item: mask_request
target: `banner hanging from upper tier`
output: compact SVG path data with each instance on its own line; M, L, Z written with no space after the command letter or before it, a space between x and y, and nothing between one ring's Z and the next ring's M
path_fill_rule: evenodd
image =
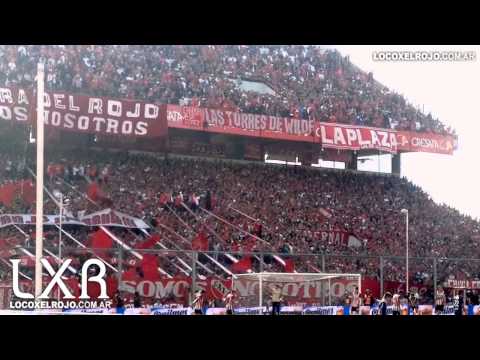
M109 209L105 209L91 214L81 216L78 218L67 216L62 216L62 225L98 226L110 226L127 228L150 229L149 225L142 220L120 212ZM36 225L36 216L32 214L0 214L0 228L13 225ZM60 215L44 215L43 220L43 224L46 226L60 225Z
M147 229L151 228L143 220L131 216L111 209L105 209L100 211L90 214L82 216L78 219L83 222L88 226L109 226L129 228Z
M130 100L75 94L69 94L62 92L46 92L44 97L45 107L45 124L47 128L94 134L145 137L160 137L166 135L168 129L166 121L166 106L152 103ZM33 91L19 88L0 88L0 120L16 123L35 124L36 120L36 96Z
M254 137L268 139L307 142L320 144L324 148L343 150L355 150L372 149L389 153L406 152L426 152L452 155L457 146L457 139L452 136L418 132L400 131L354 125L254 114L241 113L225 110L157 104L134 100L118 99L60 92L46 92L45 97L45 124L47 128L102 135L129 136L144 138L161 137L167 135L168 127ZM0 120L13 123L34 124L36 119L36 97L31 89L13 88L2 87L0 91Z
M240 113L225 110L167 105L167 121L169 127L176 128L246 136L280 140L298 141L321 144L323 148L328 148L342 150L354 150L371 149L393 153L401 151L416 151L446 154L452 154L458 145L454 136L447 136L429 133L409 132L337 123L319 122L311 120L288 118L265 115Z

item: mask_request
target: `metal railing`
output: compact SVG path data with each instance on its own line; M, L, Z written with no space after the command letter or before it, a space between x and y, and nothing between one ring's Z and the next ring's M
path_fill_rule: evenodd
M172 276L190 276L192 280L192 294L195 288L195 282L213 276L224 278L231 277L237 264L231 259L251 258L245 271L258 272L287 272L285 266L274 260L275 256L291 261L293 268L289 270L300 272L349 273L360 273L362 278L378 281L381 295L388 290L405 283L405 257L397 256L385 256L311 253L298 253L292 254L273 252L236 252L183 250L176 248L135 249L141 258L120 246L109 249L63 246L62 251L63 260L67 258L97 257L107 264L108 273L121 279L123 271L133 268L141 268L144 255L158 255L160 263L157 268L161 267ZM468 258L410 257L410 283L412 287L423 289L426 301L433 301L438 286L442 286L449 276L461 275L472 280L480 278L480 259ZM18 246L12 249L18 254L11 257L33 257L35 248ZM10 279L12 270L7 259L0 263L0 274L3 279ZM50 256L58 261L58 248L44 246L44 256ZM32 278L33 268L24 265L21 269L25 279Z

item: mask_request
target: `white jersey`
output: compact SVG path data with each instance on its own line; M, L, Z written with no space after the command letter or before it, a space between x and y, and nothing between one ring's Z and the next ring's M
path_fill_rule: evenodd
M444 291L437 291L436 302L435 300L436 305L445 305L446 300Z
M351 302L352 307L359 307L360 305L360 294L357 294L353 293L352 296L352 304Z
M401 309L400 299L400 295L398 294L394 294L392 298L392 307L393 311L400 311Z

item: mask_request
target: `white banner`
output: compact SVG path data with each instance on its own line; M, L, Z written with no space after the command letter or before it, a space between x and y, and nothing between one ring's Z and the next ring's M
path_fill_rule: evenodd
M266 312L266 307L247 307L249 308L243 307L245 308L240 308L234 309L234 314L243 315L260 315Z
M63 313L66 314L112 314L115 312L111 310L113 309L99 308L92 308L88 309L67 309L63 310Z
M124 312L124 315L150 315L152 314L151 309L147 308L126 308Z
M344 315L344 308L341 306L311 306L313 307L308 307L303 310L302 314L305 315Z
M2 214L0 217L0 228L12 225L36 225L36 215L28 214ZM44 215L43 220L44 225L60 225L60 215ZM86 224L83 222L71 217L63 216L62 221L62 225L81 225L85 226Z
M206 315L226 315L226 308L208 308L206 312Z
M161 308L152 308L150 309L151 313L151 315L192 315L193 313L193 309L189 307L187 308L165 308L159 307Z
M106 209L97 212L80 217L80 220L88 226L111 226L132 228L147 229L150 227L142 220L120 212L110 209Z
M77 219L73 217L63 216L62 221L62 225L98 226L111 226L131 228L149 229L149 226L142 220L120 212L108 209L91 214L82 216ZM13 225L36 225L36 215L30 214L2 214L0 217L0 228ZM60 225L60 215L44 215L43 221L44 225Z

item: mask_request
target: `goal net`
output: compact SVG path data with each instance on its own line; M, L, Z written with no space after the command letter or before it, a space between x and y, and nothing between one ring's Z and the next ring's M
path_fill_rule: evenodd
M232 281L232 288L235 290L237 307L242 309L257 308L259 313L263 310L267 312L271 304L271 299L274 288L278 286L281 292L281 301L282 307L301 308L308 306L324 306L343 305L348 296L353 293L356 286L361 293L361 274L311 273L274 273L263 272L257 273L236 274Z

